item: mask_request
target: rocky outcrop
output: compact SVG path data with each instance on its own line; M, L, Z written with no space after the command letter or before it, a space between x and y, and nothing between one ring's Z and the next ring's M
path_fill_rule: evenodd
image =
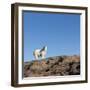
M24 65L24 77L33 77L48 76L58 76L73 75L79 75L80 73L80 56L75 55L73 56L62 56L50 57L45 59L39 60L34 60L29 62L25 62Z

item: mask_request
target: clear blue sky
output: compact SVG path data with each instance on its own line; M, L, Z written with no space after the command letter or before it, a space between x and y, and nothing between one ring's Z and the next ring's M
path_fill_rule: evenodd
M78 14L62 14L50 13L36 12L28 11L30 12L24 11L23 12L23 19L24 27L23 25L24 29L24 61L30 60L34 60L33 53L33 51L37 48L41 48L46 45L48 46L48 50L46 58L47 57L63 55L76 55L80 54L80 15Z

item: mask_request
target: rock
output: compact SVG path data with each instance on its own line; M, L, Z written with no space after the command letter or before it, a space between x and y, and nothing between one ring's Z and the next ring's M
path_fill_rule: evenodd
M42 71L42 64L38 61L34 61L30 67L30 70L33 71L39 71L37 72Z
M69 75L79 75L80 73L80 63L78 62L76 62L72 64L71 69L69 73Z
M28 62L24 63L24 77L35 77L50 76L58 76L73 75L80 75L80 56L75 55L73 56L60 56L50 57L45 59L39 60L35 60Z

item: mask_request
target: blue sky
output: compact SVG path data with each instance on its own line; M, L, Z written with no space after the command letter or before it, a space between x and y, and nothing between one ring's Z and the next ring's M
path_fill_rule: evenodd
M80 54L80 15L78 14L63 14L49 13L37 12L27 11L23 11L23 16L24 38L24 61L33 60L34 60L33 53L33 51L37 48L41 48L46 45L48 46L48 50L46 58L47 57L63 55L76 55Z

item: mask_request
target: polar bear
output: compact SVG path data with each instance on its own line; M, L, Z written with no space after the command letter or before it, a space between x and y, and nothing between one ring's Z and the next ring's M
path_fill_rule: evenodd
M47 46L45 46L41 49L35 49L33 53L33 54L35 58L35 59L39 59L40 56L43 60L44 59L47 53Z

